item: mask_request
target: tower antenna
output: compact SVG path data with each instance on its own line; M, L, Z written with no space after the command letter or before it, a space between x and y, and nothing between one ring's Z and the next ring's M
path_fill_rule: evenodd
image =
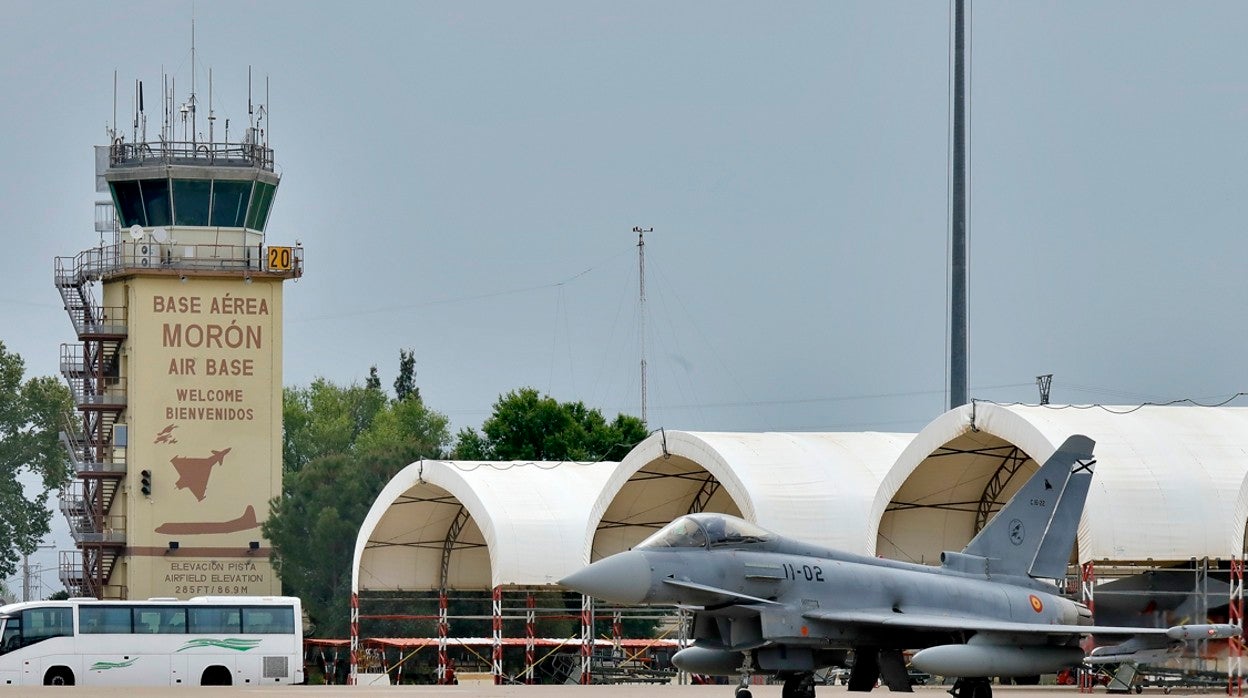
M191 91L189 101L191 116L191 141L193 145L197 139L197 118L195 106L196 94L196 75L197 71L196 60L194 7L192 9L191 36Z
M632 230L638 234L639 271L640 337L640 366L641 388L641 412L640 416L643 423L647 422L647 371L646 348L646 326L645 315L646 295L645 290L644 233L653 232L653 227L644 229L636 225Z
M209 74L209 113L208 117L209 125L209 137L208 139L210 144L214 142L214 123L216 119L213 108L213 86L212 71L210 67Z

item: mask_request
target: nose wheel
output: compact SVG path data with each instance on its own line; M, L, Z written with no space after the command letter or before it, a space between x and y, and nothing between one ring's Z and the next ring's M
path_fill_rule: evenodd
M740 674L740 680L734 694L735 698L752 698L752 693L749 687L751 678L754 671L751 649L743 652L743 663L739 670Z

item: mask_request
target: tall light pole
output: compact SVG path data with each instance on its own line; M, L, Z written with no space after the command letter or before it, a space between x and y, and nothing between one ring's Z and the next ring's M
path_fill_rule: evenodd
M950 297L949 410L968 403L967 261L967 191L966 162L967 158L966 115L966 7L970 0L955 0L953 28L953 46L952 153L950 271Z
M641 408L640 416L643 423L647 422L647 378L645 305L646 301L645 286L644 241L644 234L653 231L653 227L644 229L636 225L632 230L638 234L639 267L640 341Z

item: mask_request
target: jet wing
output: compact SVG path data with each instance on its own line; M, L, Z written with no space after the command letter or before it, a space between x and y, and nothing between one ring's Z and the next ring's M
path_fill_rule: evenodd
M803 612L803 618L840 624L908 628L919 630L962 630L979 632L1042 635L1086 635L1132 637L1154 637L1177 641L1201 638L1220 639L1238 635L1238 626L1223 624L1191 625L1157 628L1029 623L968 616L955 616L932 613L901 613L890 610L820 610Z

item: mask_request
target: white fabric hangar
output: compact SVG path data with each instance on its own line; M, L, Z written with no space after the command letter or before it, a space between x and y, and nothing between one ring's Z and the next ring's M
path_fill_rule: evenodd
M584 565L581 554L590 507L618 463L474 462L425 460L407 466L390 481L371 508L357 536L353 569L353 592L450 589L486 590L500 586L549 585Z
M1112 407L1090 406L1005 406L981 402L957 408L938 417L915 437L884 480L867 522L878 527L875 553L894 558L934 563L942 550L959 550L1067 436L1082 432L1096 441L1096 471L1081 523L1077 546L1077 561L1160 562L1242 556L1248 508L1248 408L1177 406Z
M659 431L640 443L622 461L595 502L589 522L594 538L587 542L585 563L629 548L676 517L696 511L716 511L744 517L778 533L853 552L866 553L874 546L874 531L864 524L878 490L889 469L914 436L910 434L874 433L747 433Z

